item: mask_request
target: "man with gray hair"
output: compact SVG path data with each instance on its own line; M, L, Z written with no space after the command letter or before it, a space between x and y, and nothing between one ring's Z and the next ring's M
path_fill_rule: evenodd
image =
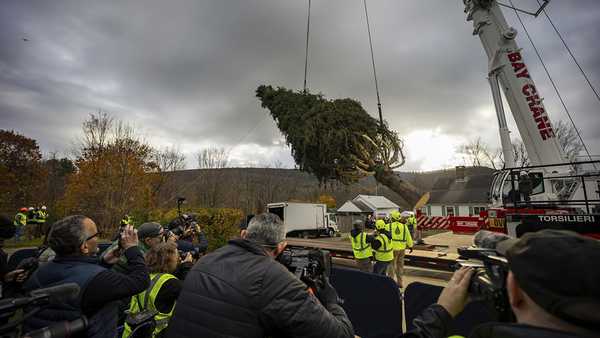
M63 218L54 224L48 238L49 245L57 255L53 260L40 266L26 282L25 288L29 290L48 287L68 283L76 283L80 289L79 297L63 303L53 303L26 320L25 325L27 331L43 328L57 322L74 320L82 316L88 317L88 325L84 337L99 337L114 338L117 334L117 300L132 296L146 289L149 283L149 275L142 254L137 246L138 242L137 232L130 226L121 233L122 254L128 258L128 274L117 273L106 268L105 264L113 263L118 259L116 250L109 252L101 262L97 257L98 245L97 241L99 233L95 223L88 217L81 215L74 215Z
M168 329L167 337L254 337L277 336L312 337L353 337L353 328L345 312L338 303L337 293L327 279L316 293L316 297L309 292L306 285L299 280L275 259L285 248L285 227L277 215L264 213L254 217L249 223L247 228L241 231L241 238L232 240L225 246L202 258L187 275Z

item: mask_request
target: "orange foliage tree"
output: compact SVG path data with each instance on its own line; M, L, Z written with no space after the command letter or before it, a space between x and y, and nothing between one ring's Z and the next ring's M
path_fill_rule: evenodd
M45 191L44 184L46 173L42 165L42 157L36 141L12 131L0 130L0 212L5 212L9 214L15 213L19 207L35 206L40 203Z
M336 206L336 201L334 197L328 194L321 194L319 197L319 203L321 203L326 204L327 208L335 208Z
M77 171L69 177L65 194L61 204L63 214L81 213L90 217L97 223L100 231L107 235L116 231L120 219L126 214L133 214L138 219L143 219L153 205L156 192L156 188L160 175L151 174L159 169L153 159L153 149L147 144L135 136L133 128L121 122L116 122L105 113L92 114L83 125L83 137L80 151L75 162Z

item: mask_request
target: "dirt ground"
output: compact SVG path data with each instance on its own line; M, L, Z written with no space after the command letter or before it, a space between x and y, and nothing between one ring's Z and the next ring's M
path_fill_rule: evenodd
M473 235L467 235L455 234L450 231L427 236L423 239L426 244L438 245L443 246L448 246L447 252L457 253L456 248L463 246L468 246L472 245Z

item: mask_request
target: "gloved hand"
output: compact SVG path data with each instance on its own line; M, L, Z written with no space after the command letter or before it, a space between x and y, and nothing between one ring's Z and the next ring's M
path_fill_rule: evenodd
M327 305L332 304L340 304L340 300L336 291L329 281L329 278L324 276L322 280L318 284L316 292L317 297L323 306L327 307Z

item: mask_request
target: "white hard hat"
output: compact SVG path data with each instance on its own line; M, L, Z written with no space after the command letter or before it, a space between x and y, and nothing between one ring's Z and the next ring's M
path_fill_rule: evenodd
M45 205L44 204L41 208L42 210L46 210L47 209Z
M407 211L403 211L401 214L401 217L409 217L411 216L411 212Z
M34 210L34 208L33 207L29 207L28 210Z

